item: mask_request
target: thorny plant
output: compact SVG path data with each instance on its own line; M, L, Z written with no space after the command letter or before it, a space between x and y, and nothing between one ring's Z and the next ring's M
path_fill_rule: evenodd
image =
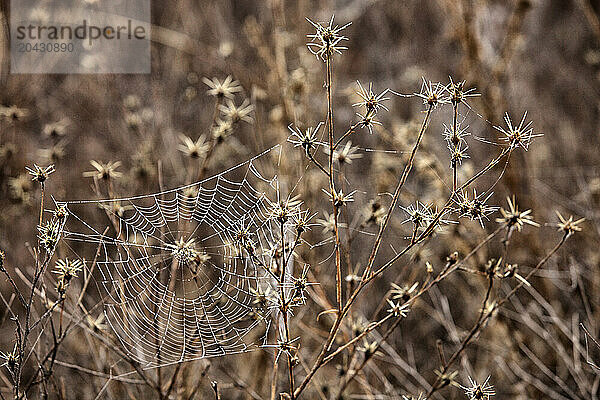
M461 390L468 399L489 399L496 394L493 377L488 371L474 371L470 364L468 349L476 344L500 317L519 319L532 330L540 328L545 315L525 308L516 294L525 290L533 296L565 336L571 337L576 358L584 353L577 331L559 322L551 306L534 287L534 280L565 243L582 229L583 218L556 216L559 235L531 267L521 267L512 261L515 237L528 229L542 228L529 209L521 211L515 196L507 196L507 207L490 205L495 198L492 189L501 180L513 152L527 151L538 134L524 112L517 126L506 112L503 126L468 127L465 120L479 94L464 81L435 82L422 78L420 91L406 96L388 88L378 91L357 81L355 121L343 129L336 128L335 63L345 55L350 23L336 26L333 15L327 23L308 21L315 31L309 34L308 49L324 67L323 116L287 124L290 157L297 149L304 161L302 176L313 172L323 176L323 184L295 197L296 185L286 193L278 187L278 199L271 202L269 220L275 222L274 242L264 249L241 220L231 243L235 256L255 264L271 276L273 287L248 288L252 302L251 320L266 320L276 328L261 347L273 354L271 374L252 384L232 376L232 387L260 400L266 391L271 399L326 398L343 399L348 390L364 393L365 398L377 398L375 386L368 383L368 371L380 371L377 364L388 361L382 353L403 367L418 385L406 385L419 393L401 393L403 399L440 399L442 391ZM100 244L92 261L62 256L61 237L69 212L59 206L45 219L45 188L56 168L35 166L26 169L40 188L37 246L31 248L33 267L25 271L9 265L5 251L0 251L0 268L12 290L11 298L1 297L14 328L14 344L0 352L0 359L15 400L32 397L35 389L43 399L62 392L55 374L60 348L81 327L96 356L109 351L132 368L127 374L122 366L98 363L96 370L62 362L62 366L123 383L131 399L139 395L127 385L148 387L159 399L194 398L199 392L198 386L184 397L177 389L179 382L193 372L183 361L172 365L145 370L111 332L100 312L101 300L91 307L85 300L95 273ZM440 287L461 274L486 286L468 329L460 333L455 326L444 326L453 333L452 342L438 341L436 367L428 375L402 360L392 343L404 323L410 322L413 310L431 310L426 298L441 302ZM183 181L187 184L204 179L223 147L233 140L236 132L256 122L255 108L236 79L202 78L215 105L206 133L199 135L178 134L177 150L184 156ZM419 100L423 115L407 146L400 149L402 165L390 191L372 199L363 222L352 216L354 203L365 194L364 188L348 179L349 171L368 157L359 145L363 132L389 142L384 113L392 113L394 99ZM410 186L426 142L438 140L436 129L450 154L443 199L419 199ZM458 232L463 226L482 232L495 222L498 226L473 245L448 251L443 264L419 260L426 248L446 232ZM124 178L121 161L91 161L92 171L84 172L98 198L118 199L116 182ZM175 264L188 265L195 281L212 257L198 248L194 239L181 237L168 247ZM583 398L587 393L580 369L569 371L579 386L575 389L543 364L523 341L518 347L571 398ZM469 157L471 138L481 138L495 129L501 140L480 140L497 152L473 174L461 166ZM116 201L103 209L116 233L121 219L131 208ZM374 300L377 306L368 319L361 305L382 283L388 292ZM332 363L337 363L337 383L329 386L319 382L319 373ZM368 253L353 251L353 241L368 230ZM311 322L320 324L310 341L305 309L316 306ZM64 137L64 122L43 129L49 137ZM232 388L212 380L210 387L216 399L223 398L222 391ZM546 393L555 393L524 371L517 372ZM12 121L25 117L27 113L16 108L2 112ZM587 364L598 371L597 364L588 358L587 337L598 343L584 325ZM322 262L313 254L323 247L331 250L331 257ZM302 195L322 209L322 218L308 209ZM433 115L444 116L446 108L451 115L448 123L434 124ZM157 186L164 192L162 163L157 164ZM453 318L447 315L438 318L442 326ZM211 364L207 363L197 382L205 377ZM25 196L24 182L13 182ZM128 98L126 109L140 106ZM487 257L486 249L497 252L495 258ZM316 343L316 355L305 349ZM559 341L561 357L568 357ZM184 196L197 196L191 188ZM270 385L258 384L270 377ZM517 318L509 305L522 315ZM488 376L483 380L475 380L474 376ZM115 399L118 391L108 392ZM387 387L387 393L399 394Z

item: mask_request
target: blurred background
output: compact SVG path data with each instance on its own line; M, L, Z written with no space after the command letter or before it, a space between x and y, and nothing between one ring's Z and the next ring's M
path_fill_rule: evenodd
M598 132L600 96L600 3L590 0L411 0L285 1L183 0L152 3L152 74L146 75L10 75L7 29L8 3L2 0L0 172L0 248L5 250L8 268L32 269L29 244L35 244L39 191L24 166L54 164L56 168L46 185L46 193L60 200L91 199L152 193L191 182L200 161L180 149L182 133L194 140L211 135L215 103L202 79L234 77L244 89L234 99L237 105L247 98L253 106L253 123L242 123L217 147L207 167L207 176L243 161L274 144L283 143L284 156L279 166L269 161L290 192L300 180L295 192L322 220L331 209L321 190L328 181L304 159L302 151L286 143L290 124L305 128L325 120L324 64L306 49L307 35L315 29L304 19L353 23L345 31L348 50L334 59L334 93L336 137L355 121L356 79L378 93L387 88L409 95L421 89L421 77L434 81L463 80L481 96L469 98L470 109L461 108L461 117L469 127L469 156L460 169L462 181L485 165L499 150L485 141L497 141L505 111L518 123L526 110L536 133L544 133L526 151L515 152L490 201L506 208L506 197L514 194L521 209L531 209L540 228L526 227L515 240L510 259L526 272L559 241L556 212L586 218L583 231L567 243L531 281L535 290L526 289L498 313L456 366L456 383L468 384L468 375L482 381L489 375L499 398L597 399L600 373L586 363L585 335L578 324L583 323L592 335L598 335L599 273L600 136ZM347 388L343 398L394 399L428 390L439 364L437 340L441 340L450 355L476 319L487 282L482 278L466 274L454 276L423 297L376 357ZM373 201L387 204L418 132L424 107L420 99L389 95L388 111L377 115L383 126L357 132L351 139L361 156L342 168L348 191L358 190L343 220L356 230L376 232L367 222ZM212 398L211 379L221 383L223 399L270 398L273 352L261 351L196 362L183 369L172 398ZM423 280L426 261L438 270L454 250L464 255L495 228L495 213L484 229L475 221L450 226L375 283L350 320L368 319L394 280L408 284ZM440 108L434 114L401 202L404 206L419 199L442 206L452 178L441 124L451 122L451 109ZM311 299L294 317L294 336L301 335L301 377L314 359L331 324L330 317L314 318L324 307ZM132 370L114 355L88 352L89 340L83 332L75 331L62 346L59 359L90 369L123 373ZM55 398L95 398L108 380L74 368L57 365ZM298 249L331 300L335 297L330 245ZM304 395L306 399L330 398L348 362L341 356L320 371ZM365 265L372 239L370 235L357 235L345 275ZM387 238L381 252L382 261L391 257L411 228L400 224L406 217L399 212L392 224L396 236ZM142 398L144 386L114 381L98 398ZM0 349L11 350L14 330L4 304L0 305ZM111 188L83 173L97 170L89 161L121 163L112 171ZM501 256L502 243L489 244L469 264L482 270L489 259ZM464 398L464 391L452 384L439 393L447 399ZM500 176L502 165L475 185L485 190ZM316 244L331 235L315 226L306 240ZM2 391L10 396L10 381L4 372ZM283 363L279 369L281 389L287 384ZM10 299L10 286L2 279L0 286Z

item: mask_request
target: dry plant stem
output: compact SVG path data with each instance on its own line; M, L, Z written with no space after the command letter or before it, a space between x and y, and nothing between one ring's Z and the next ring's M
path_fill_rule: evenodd
M354 124L336 141L333 147L334 150L336 150L343 141L349 136L354 133L357 127L357 124Z
M395 189L388 211L380 228L368 260L367 265L363 273L362 278L363 280L368 277L371 271L380 246L382 241L384 232L386 229L394 209L399 199L401 190L405 183L412 168L416 154L423 137L426 130L433 107L431 104L427 110L416 142L412 149L410 157L406 165Z
M375 258L383 237L383 234L391 216L392 211L397 203L401 189L412 167L417 150L426 129L433 107L429 106L416 142L411 153L410 158L398 183L389 209L377 236L366 268L363 274L363 279L354 292L347 301L345 306L338 314L330 331L329 335L318 356L313 366L296 391L296 398L304 390L316 372L322 365L323 361L333 342L342 321L354 300L364 285L364 278L368 275L372 268ZM334 152L330 152L331 157Z
M210 137L210 146L201 165L197 180L200 181L203 179L207 171L208 165L211 158L218 143L212 134L212 130L217 120L219 113L219 107L222 101L220 97L217 97L215 104L213 115L210 127L208 133Z
M350 370L348 376L344 380L339 389L337 398L340 400L343 398L343 393L347 387L358 374L363 370L367 363L371 360L373 355L380 349L382 345L399 325L403 317L398 317L386 331L382 337L368 357L367 358L366 354L359 366Z
M306 154L310 161L314 163L323 173L329 177L330 177L330 173L315 159L314 155L307 151Z
M454 105L453 103L453 135L458 135L457 130L458 107L459 103L455 103ZM451 162L453 173L453 192L456 192L457 186L457 162L453 160ZM455 147L458 145L456 143Z
M433 220L427 227L417 238L413 244L409 245L403 250L383 265L366 279L362 280L350 297L342 310L337 316L331 329L328 337L310 371L295 391L296 399L306 387L316 372L323 364L326 354L329 350L340 327L343 319L363 288L397 261L401 257L409 251L412 247L431 235L440 218L448 209L452 203L453 192L440 212L439 211ZM484 168L474 175L459 187L458 190L464 189L481 176L498 164L503 158L511 153L512 149L506 146L501 153L494 159L489 162ZM428 288L435 284L448 275L445 270L442 277L433 281ZM496 235L504 226L496 230L492 235ZM381 240L378 235L377 241ZM430 108L428 116L431 110Z
M271 389L271 393L270 400L276 400L277 386L278 365L278 362L276 362L276 357L274 357L273 365L272 370Z
M326 78L327 100L328 105L327 120L329 144L329 176L330 190L332 198L332 204L334 219L335 251L336 277L336 296L338 312L342 310L342 283L341 260L341 254L339 234L338 223L338 214L339 210L336 201L336 197L333 160L334 146L334 121L332 99L333 62L333 56L332 52L328 51L326 61Z
M285 340L288 344L290 341L289 316L288 311L289 304L286 298L284 287L285 283L285 273L286 271L288 258L286 256L285 247L286 243L285 238L285 231L284 222L280 222L280 229L282 251L280 278L279 283L281 300L283 307L280 308L283 316L283 320L285 333ZM287 354L288 374L290 387L289 391L291 399L294 400L294 379L292 354L288 350ZM293 252L293 248L290 252L290 256Z
M490 277L490 283L483 304L482 309L476 322L458 348L448 360L446 364L442 368L441 373L432 386L425 399L429 399L432 395L443 387L440 377L445 374L454 362L465 349L471 341L484 326L486 322L490 319L494 312L514 295L533 275L536 272L548 261L550 257L556 253L565 242L570 235L567 231L561 239L543 259L539 261L537 265L504 297L495 303L493 307L488 311L485 310L486 304L490 294L492 285L492 277Z

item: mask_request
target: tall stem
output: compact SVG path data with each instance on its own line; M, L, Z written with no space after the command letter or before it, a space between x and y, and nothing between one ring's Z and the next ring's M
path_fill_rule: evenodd
M335 146L334 137L334 121L333 116L332 93L333 68L332 53L328 51L326 61L326 83L328 110L327 114L329 146L329 177L330 189L332 200L332 204L334 219L335 251L336 277L336 298L339 312L342 308L342 278L341 263L340 244L338 224L338 207L336 204L336 197L334 173L333 156Z

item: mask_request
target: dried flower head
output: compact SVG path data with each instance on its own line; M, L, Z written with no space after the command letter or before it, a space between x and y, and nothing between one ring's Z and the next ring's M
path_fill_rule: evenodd
M468 378L470 383L469 386L460 386L465 392L467 396L470 400L488 400L491 396L496 395L492 385L489 384L490 375L486 380L481 384L479 384L474 380L470 377Z
M244 99L242 103L238 106L236 106L232 99L227 99L225 105L220 105L219 109L223 114L227 120L229 120L234 124L243 121L252 124L253 120L250 115L254 109L254 106L250 103L248 99Z
M264 290L259 286L255 289L250 287L250 292L253 297L252 302L253 306L262 310L266 310L272 307L274 303L274 294L269 286Z
M83 177L94 177L100 180L107 180L116 179L122 177L124 174L116 169L121 165L121 161L102 163L91 159L90 164L96 169L93 171L88 171L83 173Z
M370 134L374 133L373 132L373 128L377 125L382 126L381 122L375 120L375 115L367 112L365 115L359 114L361 113L356 113L356 114L359 118L358 126L361 128L367 128Z
M19 355L16 343L11 352L4 352L0 351L0 358L1 362L0 366L5 367L12 373L14 373L18 364Z
M33 168L29 167L25 168L32 177L32 181L39 182L43 187L45 182L48 178L51 173L55 172L54 164L52 164L44 168L41 167L36 164L35 163Z
M384 96L390 91L387 88L378 95L375 95L372 89L372 83L368 84L370 85L367 91L358 80L356 82L359 88L359 90L355 93L360 97L361 101L351 105L354 107L358 106L361 107L365 107L367 114L374 114L378 112L381 107L388 112L390 110L382 103L390 99Z
M415 282L414 284L410 286L406 285L400 286L394 283L391 284L392 288L390 292L391 298L395 300L401 300L403 303L409 300L416 291L418 287L419 283Z
M352 21L342 26L334 25L334 17L333 15L327 25L319 23L315 23L306 17L307 21L317 30L314 34L308 34L307 37L312 40L307 45L309 51L324 62L335 53L341 54L343 50L347 50L347 47L342 46L340 43L349 39L339 33L343 30L352 24Z
M557 210L556 213L559 219L559 223L557 225L558 229L563 232L569 235L582 231L582 227L578 225L586 219L584 218L579 219L575 221L572 215L567 219L562 216Z
M414 95L422 99L424 104L429 106L435 108L440 104L449 103L448 99L443 96L446 91L446 87L438 82L434 84L430 81L428 81L422 76L422 81L421 88L419 93L414 93Z
M190 237L187 241L182 237L174 243L170 244L167 244L167 246L171 251L171 256L177 260L181 265L187 265L195 260L197 255L197 251L195 247L195 239Z
M53 252L60 238L61 228L61 224L56 220L49 220L43 224L38 226L38 236L40 244L49 253Z
M218 120L216 124L212 129L212 133L213 137L218 143L222 143L225 139L233 133L234 128L232 120L226 119L228 120Z
M29 115L29 111L26 109L18 107L14 105L8 107L0 106L0 116L12 122L21 121Z
M470 127L467 125L462 126L462 123L458 120L455 129L453 125L449 126L443 123L444 129L443 136L445 141L450 145L454 147L459 145L460 142L466 139L463 139L471 134L466 130Z
M300 234L310 230L312 217L313 219L316 213L311 214L309 210L303 210L293 214L292 218L297 234Z
M272 218L276 219L279 223L283 224L290 218L292 218L300 212L300 206L302 202L297 195L293 197L288 197L284 200L273 203L271 209L271 214Z
M47 124L43 127L42 132L43 136L54 138L61 137L66 135L66 129L69 124L68 120L64 119L56 122Z
M402 224L410 222L417 227L422 227L426 226L433 220L434 216L432 209L432 205L426 205L418 200L413 204L411 204L407 207L398 206L407 214L408 214L408 218L403 221L402 220Z
M539 227L540 225L533 220L530 209L524 211L520 211L514 195L511 197L513 198L507 197L508 209L500 208L501 218L497 218L495 222L503 223L510 227L516 227L518 231L521 231L524 225L527 224L532 226Z
M487 195L484 193L478 195L475 188L471 199L466 191L459 195L459 198L457 202L459 215L461 217L467 217L473 220L477 220L483 228L484 226L484 220L489 220L488 216L499 209L495 206L490 206L486 204L490 197L492 196L493 192L491 192Z
M519 125L513 125L512 121L508 113L505 113L504 120L506 125L506 129L495 125L495 129L504 135L502 139L508 143L511 149L519 147L527 151L530 144L533 138L543 136L543 134L534 134L532 125L533 121L526 122L527 111L525 111Z
M53 212L53 217L58 221L61 223L68 217L69 213L67 208L66 205L59 205Z
M58 275L58 280L64 280L68 284L72 279L77 277L79 272L83 270L83 263L78 259L73 260L66 258L64 259L60 259L56 262L54 271L53 272Z
M14 199L27 203L30 198L30 193L33 188L32 185L31 180L27 174L24 173L14 178L9 178L8 183L11 190L11 194L13 195Z
M181 142L177 149L182 152L187 156L194 159L200 158L202 156L207 152L210 146L206 141L204 136L200 136L196 141L193 140L189 137L181 133L180 138Z
M357 347L357 350L363 352L367 358L368 358L375 354L378 348L379 347L377 342L376 341L370 342L366 339L364 339L363 343L361 346Z
M323 234L328 234L334 232L335 221L334 216L333 214L329 214L326 210L323 213L324 218L321 219L317 219L317 223L323 227ZM344 228L348 226L344 223L342 223L338 222L338 228Z
M448 144L448 148L450 152L450 160L452 166L461 165L464 159L470 158L467 153L468 147L464 142L458 142L457 145Z
M339 192L335 192L331 193L329 190L322 189L324 193L328 194L329 200L336 208L340 208L347 205L347 203L355 201L354 200L353 196L355 192L356 194L356 190L351 192L345 195L341 189Z
M386 300L390 307L387 311L395 317L405 317L408 315L409 309L409 305L406 303L402 304L399 302L395 302L389 299Z
M456 106L461 103L466 103L466 99L470 97L475 97L480 95L475 92L476 88L472 88L467 90L464 89L466 81L460 81L454 82L451 76L450 79L450 83L445 87L449 97L449 102Z
M304 132L297 127L292 128L291 124L288 128L291 133L287 140L295 146L293 147L302 147L306 154L310 154L312 150L317 148L320 144L317 138L317 133L320 129L324 122L320 122L315 128L309 126Z
M362 158L362 154L358 153L359 147L352 147L352 142L348 141L340 150L334 150L333 155L333 161L338 163L341 165L352 164L353 159L358 159ZM325 154L330 155L330 148L325 145L324 150Z
M234 98L234 94L242 91L243 90L238 81L234 80L232 76L228 75L222 82L216 77L209 79L205 77L201 79L210 89L206 92L211 96L221 99L225 98L232 99Z
M40 158L45 159L53 163L55 163L63 159L66 155L65 144L62 140L61 142L57 143L46 149L39 149L38 152Z

